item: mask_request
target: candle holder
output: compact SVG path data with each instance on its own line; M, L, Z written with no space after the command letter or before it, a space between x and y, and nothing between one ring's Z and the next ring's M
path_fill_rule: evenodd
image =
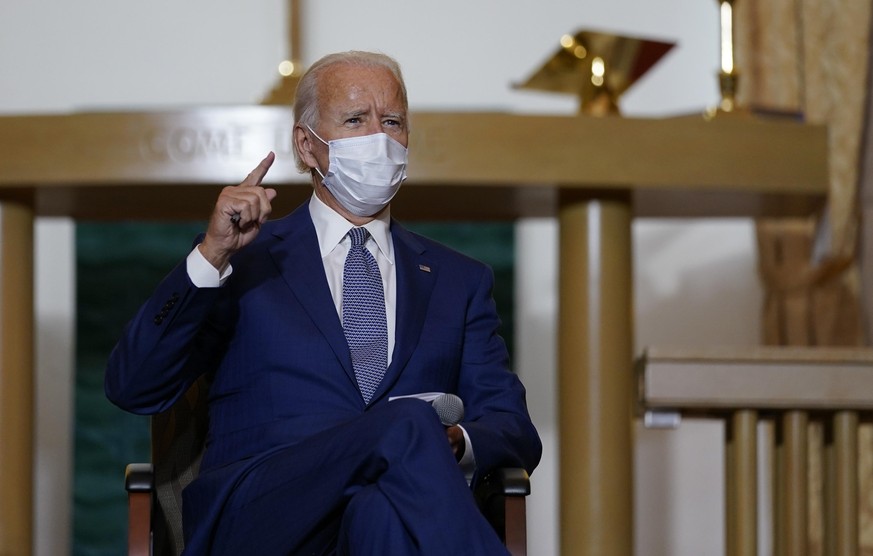
M293 104L296 90L298 83L303 72L302 70L303 66L300 61L292 60L284 60L278 65L279 80L261 102L264 105L280 105L287 106Z
M303 28L302 21L301 0L287 0L288 4L287 11L288 18L287 23L287 37L289 53L289 57L278 65L279 80L266 96L262 99L261 104L266 105L279 105L288 106L293 104L298 83L303 73L304 67L300 57L302 50L302 32Z
M708 110L706 116L711 118L720 113L731 113L744 112L739 109L736 98L739 77L735 69L734 58L734 8L735 0L719 0L720 36L720 70L718 74L718 82L721 99L717 107Z

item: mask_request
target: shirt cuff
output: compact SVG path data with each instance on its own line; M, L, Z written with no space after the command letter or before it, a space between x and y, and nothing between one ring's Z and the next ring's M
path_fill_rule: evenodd
M463 433L465 441L465 451L459 463L462 470L469 481L476 469L475 455L474 454L473 447L468 434L464 427L459 425Z
M186 259L186 268L189 278L194 285L199 288L213 288L222 286L226 281L232 272L232 266L228 265L227 269L221 273L207 261L200 251L198 246L195 246Z

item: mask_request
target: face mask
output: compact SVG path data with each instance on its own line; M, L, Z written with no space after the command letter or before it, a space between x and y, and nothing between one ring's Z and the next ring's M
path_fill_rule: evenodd
M343 207L354 215L363 217L375 215L388 204L399 189L402 181L406 179L407 149L401 144L384 133L326 141L309 128L313 135L329 147L329 167L326 175L316 168L324 184Z

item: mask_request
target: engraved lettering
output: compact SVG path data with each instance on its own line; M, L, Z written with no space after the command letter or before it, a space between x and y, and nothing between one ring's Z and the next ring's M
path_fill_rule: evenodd
M211 159L228 160L240 157L243 151L244 133L242 129L237 127L222 129L202 129L186 127L181 127L170 129L155 129L146 133L141 143L141 150L144 157L153 160L182 163Z

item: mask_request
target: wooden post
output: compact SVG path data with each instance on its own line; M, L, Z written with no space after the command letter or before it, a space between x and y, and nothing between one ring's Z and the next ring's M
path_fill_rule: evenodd
M783 548L782 554L791 555L807 555L808 535L808 415L806 411L786 411L781 417L782 460L780 472L777 480L782 484L780 501L782 505L779 515L784 522L777 529L783 534L778 544Z
M560 294L559 387L561 555L626 556L633 553L632 376L631 216L629 204L623 199L598 200L565 197L559 210L560 232Z
M2 203L0 207L0 448L0 547L0 554L31 555L33 543L33 453L34 377L33 232L34 214L32 208L18 203Z
M727 423L726 462L726 544L728 556L757 556L757 410L736 410Z
M838 556L853 556L859 554L858 477L858 435L859 417L857 411L838 411L833 418L833 438L834 482L829 487L833 497L834 517L833 523L836 528L833 532L834 554Z

